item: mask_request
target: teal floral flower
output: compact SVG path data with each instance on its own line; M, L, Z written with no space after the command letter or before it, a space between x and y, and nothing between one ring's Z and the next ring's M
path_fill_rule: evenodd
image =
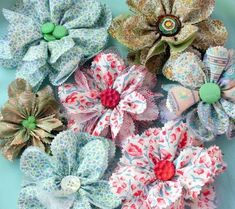
M121 203L118 197L111 192L109 182L101 179L103 179L109 163L115 154L115 146L113 142L107 139L100 137L95 137L85 133L75 133L71 131L64 131L57 135L53 142L51 148L53 157L46 154L39 149L32 147L28 148L22 155L20 164L21 169L25 176L25 182L22 188L19 199L19 209L93 209L97 208L108 209L112 209L118 207Z
M77 66L82 64L88 59L92 57L104 48L108 38L107 30L110 26L112 17L110 9L96 0L76 0L78 1L68 0L63 1L55 0L18 0L16 5L13 10L3 9L3 15L9 23L8 34L6 39L0 40L0 64L7 68L17 68L17 77L25 79L34 87L39 87L44 79L49 75L52 85L59 85L66 81L71 74L76 70Z

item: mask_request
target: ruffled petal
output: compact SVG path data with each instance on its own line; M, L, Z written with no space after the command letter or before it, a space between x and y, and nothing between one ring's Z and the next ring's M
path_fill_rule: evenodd
M210 20L210 19L197 24L197 26L199 29L199 31L195 40L193 44L193 46L197 48L198 49L205 51L210 47L217 46L223 46L227 40L228 34L227 30L223 23L219 20Z
M90 202L97 207L102 208L116 208L121 204L121 200L118 197L118 196L113 193L112 194L111 187L108 182L104 181L99 181L93 184L89 185L88 185L82 188L86 191L86 196L88 197Z
M112 138L116 138L116 137L120 131L121 128L123 124L124 118L124 112L120 106L117 106L112 112L110 118L110 126L111 130Z
M142 86L144 82L147 71L143 66L139 66L135 65L128 69L126 73L124 73L118 77L117 78L114 83L113 86L114 89L118 91L121 95L123 97L127 96Z
M48 43L48 48L50 52L50 60L49 60L52 64L56 62L60 57L72 48L74 47L75 43L71 37L69 36L68 36L56 41L52 41Z
M39 39L43 37L42 36L39 25L32 19L31 18L16 12L10 10L4 9L3 10L3 14L10 24L8 31L8 35L11 51L13 54L20 50L27 45L27 44Z
M94 59L91 66L92 74L94 77L95 81L96 81L98 86L102 89L111 88L114 83L116 79L126 68L124 61L118 54L112 53L99 53Z
M233 102L227 101L229 100L221 99L220 102L223 108L223 109L228 116L233 119L235 119L235 103Z
M188 196L193 199L198 197L202 190L202 187L210 181L215 175L215 173L213 173L212 164L211 158L205 149L198 147L189 147L180 152L179 156L177 158L174 162L176 170L176 174L177 179L180 183L185 189L187 193Z
M190 53L189 54L188 52L183 54L177 59L173 68L173 76L176 81L181 83L183 85L190 88L191 89L199 88L200 87L204 84L206 79L205 74L203 71L204 69L204 65L197 55Z
M167 181L165 182L159 182L154 186L151 188L148 194L147 201L150 207L150 208L157 209L164 209L172 206L180 200L182 195L182 187L179 182ZM172 208L177 208L175 207L174 207Z
M21 170L27 178L33 179L35 181L40 181L44 179L46 179L53 176L53 167L50 160L49 156L39 149L37 148L31 147L27 149L26 150L23 154L22 154L20 162L20 168Z
M192 44L196 37L197 36L198 28L197 26L188 24L185 24L181 29L181 30L178 34L173 37L162 37L162 41L165 41L169 45L172 52L173 53L177 53L182 52L188 48Z
M146 169L140 169L135 167L129 166L122 166L113 173L110 179L110 184L112 188L113 193L120 197L120 199L125 200L130 200L134 197L140 197L146 194L147 190L147 189L146 185L150 183L150 181L154 178L153 175L155 175L151 173Z
M199 95L198 91L191 90L182 86L177 86L172 88L171 88L168 93L167 102L167 108L172 112L178 116L182 115L183 111L184 112L200 101Z
M217 83L221 76L224 71L226 70L230 63L231 56L230 51L223 47L214 47L208 49L205 56L204 57L204 61L205 65L208 69L210 76L210 82L212 82Z
M198 0L189 1L181 0L176 0L178 1L174 1L174 3L172 13L173 14L179 17L183 22L187 22L193 24L206 20L211 14L213 12L215 5L215 0L208 0L205 5L205 3L204 1Z
M147 47L151 47L158 38L159 34L156 35L156 30L154 26L151 26L150 22L143 16L137 16L121 15L113 20L113 22L109 30L110 34L116 39L127 47L133 50L138 50L143 49ZM151 2L154 4L155 0ZM137 2L139 1L133 0ZM151 16L150 14L147 15Z
M102 7L101 3L95 0L80 0L78 5L75 5L67 10L64 14L63 19L62 17L61 24L62 24L67 28L71 29L74 28L85 28L94 27L97 22L99 19L102 11Z
M37 197L38 195L38 191L37 187L33 186L26 186L21 190L18 201L18 205L20 209L46 209L46 207L41 203Z

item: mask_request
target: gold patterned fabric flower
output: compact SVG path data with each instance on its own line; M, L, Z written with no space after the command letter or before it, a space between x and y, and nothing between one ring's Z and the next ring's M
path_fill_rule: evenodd
M59 118L59 105L53 95L53 91L49 86L36 93L32 92L32 88L25 80L17 79L10 84L8 91L9 99L3 107L0 114L0 147L3 154L8 160L12 160L16 158L26 147L31 146L35 146L40 148L46 151L49 151L49 146L54 136L53 131L58 131L62 129L63 125Z
M109 33L120 42L130 49L129 60L135 63L140 63L146 66L150 71L159 73L166 61L173 56L174 57L187 49L195 49L201 52L205 52L206 49L211 46L223 45L227 38L227 32L222 22L218 20L211 20L210 17L215 5L215 0L131 0L127 0L127 2L134 15L122 15L114 19ZM169 68L165 75L170 78Z

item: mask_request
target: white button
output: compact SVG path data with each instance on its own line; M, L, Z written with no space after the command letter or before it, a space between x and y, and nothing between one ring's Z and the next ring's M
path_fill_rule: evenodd
M81 186L81 182L79 178L80 177L74 176L67 176L63 178L61 182L61 187L63 192L69 195L75 193L79 190Z

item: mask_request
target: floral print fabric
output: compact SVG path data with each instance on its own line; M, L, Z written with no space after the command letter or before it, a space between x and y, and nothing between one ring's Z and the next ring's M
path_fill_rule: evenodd
M69 119L69 127L77 131L81 130L86 131L94 135L111 135L111 139L124 139L132 134L136 131L135 126L136 128L135 122L142 121L151 121L157 119L158 115L158 109L155 103L155 99L158 95L152 92L151 90L155 85L156 80L154 78L144 67L135 65L128 68L120 56L114 53L101 53L95 57L90 68L84 71L85 72L78 70L75 74L76 83L65 84L59 88L59 96L61 101L67 112Z
M191 137L185 125L181 123L171 123L166 124L161 130L156 128L147 130L141 135L136 135L129 138L127 142L123 147L123 154L119 166L112 176L110 180L113 190L123 201L123 208L154 209L161 209L165 208L169 209L184 208L188 201L195 205L200 205L202 200L206 196L201 192L207 190L207 184L213 182L215 177L224 171L225 165L222 159L222 154L220 149L215 146L206 149L202 147L192 146L195 142L195 139ZM160 169L157 165L166 162L174 166L174 174L167 180L159 180L159 177L166 177L170 173L169 169L164 173L164 166ZM207 202L208 207L203 207L209 209L213 202ZM159 169L163 172L159 174ZM158 170L156 171L157 166ZM213 190L208 191L212 192Z
M196 55L190 53L186 53L180 56L176 61L176 63L173 69L174 78L183 86L178 85L170 89L168 93L167 105L170 111L171 111L178 115L186 114L188 125L195 135L203 141L208 141L214 139L215 136L227 133L229 136L234 128L235 106L235 99L234 95L235 87L235 79L234 56L232 50L228 50L222 47L215 47L207 50L207 52L202 63ZM216 102L210 103L203 101L200 94L200 90L203 85L208 83L216 85L220 90L220 96ZM216 89L211 92L207 92L207 95L211 95L216 94Z

